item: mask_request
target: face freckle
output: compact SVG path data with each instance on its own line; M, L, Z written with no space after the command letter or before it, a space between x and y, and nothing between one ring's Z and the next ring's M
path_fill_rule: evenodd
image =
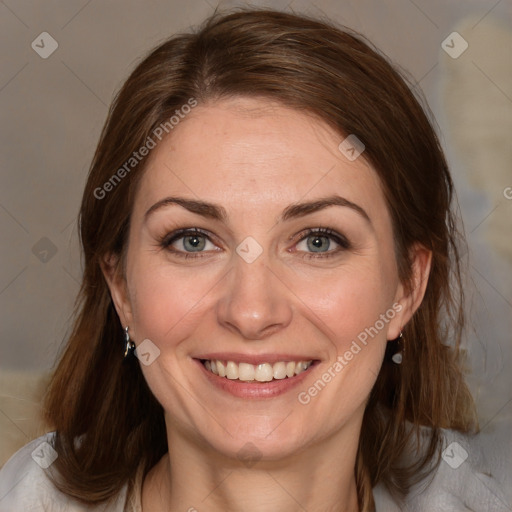
M366 399L378 374L387 338L399 328L399 314L381 321L383 327L375 329L375 324L396 302L400 289L394 256L391 222L378 177L363 155L351 162L338 148L344 137L312 117L262 99L237 98L198 107L154 150L138 189L131 222L126 267L127 290L125 306L136 342L149 338L161 353L151 365L141 367L150 387L175 425L188 429L220 451L233 453L250 440L269 456L293 452L300 446L311 445L360 420ZM315 360L298 385L269 399L244 398L211 384L198 358L211 353L253 358L277 357ZM326 372L332 374L328 384L311 394L307 407L297 397L311 388ZM372 327L377 331L355 350L359 334ZM339 371L338 358L346 354L347 364Z

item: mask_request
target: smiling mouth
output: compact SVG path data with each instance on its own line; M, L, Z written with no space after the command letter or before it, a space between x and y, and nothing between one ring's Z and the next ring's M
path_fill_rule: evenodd
M200 359L201 362L208 371L220 377L232 380L236 380L250 383L253 382L268 382L276 380L281 380L294 377L308 370L314 362L314 360L302 361L282 361L271 364L269 363L263 363L256 365L242 362L238 363L232 361L210 360Z

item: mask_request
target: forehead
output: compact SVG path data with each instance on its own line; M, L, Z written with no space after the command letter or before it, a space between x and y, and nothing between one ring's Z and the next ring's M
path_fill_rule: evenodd
M262 99L236 98L196 107L175 126L171 133L158 144L151 154L137 194L136 209L148 207L167 195L182 195L192 199L200 199L220 204L227 210L251 212L258 215L279 210L294 202L337 194L359 204L370 214L382 214L386 207L377 174L362 156L351 161L340 151L339 145L345 137L311 115Z

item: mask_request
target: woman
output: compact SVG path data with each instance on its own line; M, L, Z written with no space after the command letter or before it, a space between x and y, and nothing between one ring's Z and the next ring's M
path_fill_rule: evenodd
M4 507L29 506L39 509L94 510L169 511L353 511L422 510L461 510L465 497L442 493L425 485L447 465L440 458L449 438L460 433L448 454L461 461L465 436L477 429L472 400L461 375L459 344L464 320L455 222L451 211L452 183L439 142L421 106L394 68L363 38L312 19L271 11L247 11L210 18L199 32L176 36L163 43L138 65L114 100L92 164L81 207L80 229L85 265L76 324L52 380L46 401L46 415L55 432L28 445L14 456L1 473ZM484 510L502 510L490 483L478 484Z

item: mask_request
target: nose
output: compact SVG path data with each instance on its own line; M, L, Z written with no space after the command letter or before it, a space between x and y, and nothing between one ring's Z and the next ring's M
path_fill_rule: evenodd
M251 263L247 263L241 258L234 256L235 260L233 271L228 273L222 294L217 305L217 314L218 322L224 327L247 340L258 340L263 339L285 328L290 324L293 314L290 298L290 292L276 274L271 270L262 257Z

